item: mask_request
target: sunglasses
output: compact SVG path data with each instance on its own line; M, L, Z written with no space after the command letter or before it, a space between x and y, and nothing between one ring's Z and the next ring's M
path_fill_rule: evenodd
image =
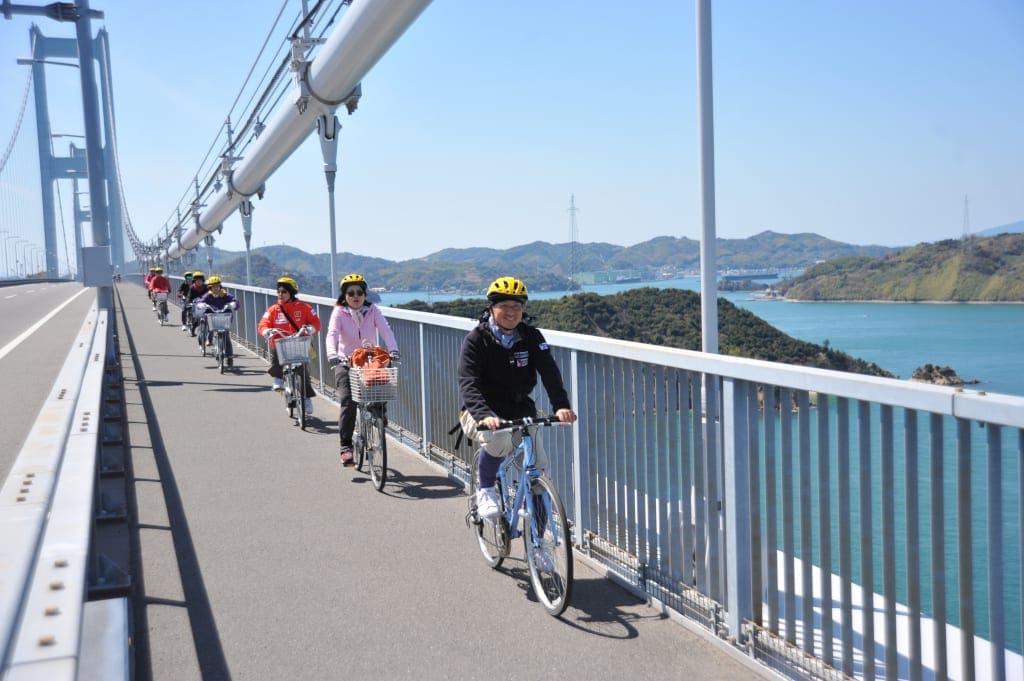
M344 294L348 297L356 297L365 296L365 292L359 289L350 289Z

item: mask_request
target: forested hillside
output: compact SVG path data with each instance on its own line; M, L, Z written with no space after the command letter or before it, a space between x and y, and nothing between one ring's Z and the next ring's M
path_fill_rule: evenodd
M478 248L446 248L423 258L395 261L348 252L337 253L336 266L338 275L354 271L362 273L373 285L396 291L425 291L482 294L490 280L511 272L529 281L532 291L575 291L581 288L569 279L569 262L574 262L575 272L625 270L643 272L649 281L683 271L699 270L699 242L687 238L660 237L628 247L604 243L553 244L539 241L506 249ZM720 269L760 269L805 267L817 261L853 255L878 256L895 250L878 246L859 246L832 241L815 234L788 235L767 231L746 239L717 239L718 265ZM305 292L318 295L332 295L329 253L310 254L288 245L274 245L253 249L250 259L253 286L272 287L276 277L285 272L297 278ZM230 281L245 281L246 268L244 254L202 247L193 252L189 267L180 262L167 265L176 274L188 269L212 270ZM348 247L360 251L373 251L373 241L368 241L365 249L354 243ZM214 261L210 268L208 254Z
M775 288L789 300L822 301L852 301L875 300L913 302L929 301L948 302L1024 302L1024 234L1003 234L995 237L952 240L922 244L879 258L859 257L843 258L819 264L807 269L802 276L778 283Z
M688 290L641 288L603 297L592 293L576 294L553 300L531 300L526 309L540 328L599 336L692 350L701 350L701 318L699 294ZM826 368L872 375L893 376L882 368L828 347L798 340L786 335L749 311L737 307L726 299L718 299L720 351L725 354L811 367ZM485 299L462 299L431 304L415 301L401 307L461 317L477 318L487 305Z

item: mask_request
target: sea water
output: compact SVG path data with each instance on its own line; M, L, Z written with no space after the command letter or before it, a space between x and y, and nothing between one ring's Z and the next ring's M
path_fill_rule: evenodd
M828 343L833 349L876 364L901 378L909 378L915 369L928 364L951 367L963 379L980 381L968 388L1024 397L1024 304L845 303L803 303L757 299L750 292L727 292L720 295L738 306L749 310L787 335L816 344ZM683 278L663 281L586 286L583 291L606 295L646 286L700 290L699 278ZM465 296L431 294L426 292L381 293L382 305L397 305L416 299L431 302L448 301ZM532 293L535 299L559 298L572 292L559 291Z

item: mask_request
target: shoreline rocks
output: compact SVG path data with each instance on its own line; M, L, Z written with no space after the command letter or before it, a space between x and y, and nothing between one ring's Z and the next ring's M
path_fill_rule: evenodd
M936 385L955 387L961 387L965 385L971 385L981 383L977 379L966 380L962 378L951 367L942 367L930 364L927 364L922 367L915 369L910 378L911 381L930 383Z

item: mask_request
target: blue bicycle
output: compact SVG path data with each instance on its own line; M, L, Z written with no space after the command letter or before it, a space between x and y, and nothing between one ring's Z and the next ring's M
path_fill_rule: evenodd
M538 469L533 445L532 426L568 425L555 417L527 418L503 421L500 430L512 430L514 439L520 439L517 448L502 461L498 471L496 484L501 512L495 519L486 519L478 516L475 499L476 473L478 462L474 460L467 525L474 531L482 555L491 568L497 569L509 554L512 540L522 535L532 588L535 595L550 615L557 616L564 612L571 598L573 575L572 542L569 523L561 500L552 482Z

